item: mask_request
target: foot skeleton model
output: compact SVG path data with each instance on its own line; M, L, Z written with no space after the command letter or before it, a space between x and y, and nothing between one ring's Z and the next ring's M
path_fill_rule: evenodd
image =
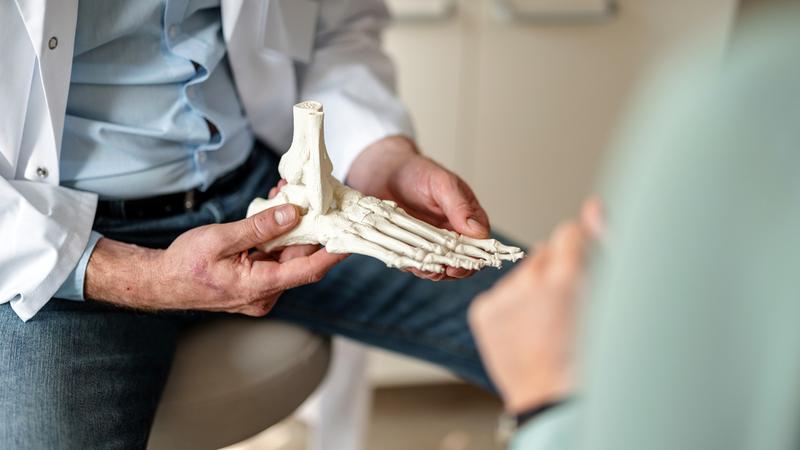
M504 245L493 239L475 239L433 226L410 216L393 202L365 195L342 184L332 176L332 166L323 139L323 113L321 104L309 101L294 105L294 133L292 145L279 162L279 174L288 182L273 199L255 198L249 206L247 215L251 216L265 209L288 203L302 207L303 215L298 226L286 234L261 246L261 250L267 251L291 245L306 244L322 244L330 253L358 253L379 259L389 267L401 268L415 268L427 272L442 273L447 266L477 271L486 266L500 267L503 260L516 261L524 255L519 248Z

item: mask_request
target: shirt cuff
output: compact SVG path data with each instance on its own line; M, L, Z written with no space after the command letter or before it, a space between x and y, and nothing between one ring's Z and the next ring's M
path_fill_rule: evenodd
M104 236L95 231L91 231L86 247L76 266L72 271L67 278L54 295L55 298L77 301L84 301L84 284L86 271L91 254L99 239Z

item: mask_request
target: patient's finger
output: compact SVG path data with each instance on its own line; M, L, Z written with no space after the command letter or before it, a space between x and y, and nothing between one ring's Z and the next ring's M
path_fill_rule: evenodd
M572 221L560 225L554 234L552 240L552 261L549 265L548 271L553 280L561 283L568 284L573 282L580 276L583 269L585 252L590 239L589 234L584 225L576 221Z
M592 197L584 202L581 212L581 221L595 239L603 239L607 234L605 214L601 200L597 197Z

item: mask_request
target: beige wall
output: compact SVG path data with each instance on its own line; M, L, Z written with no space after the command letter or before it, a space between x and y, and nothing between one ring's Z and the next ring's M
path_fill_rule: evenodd
M387 33L386 46L399 67L399 90L412 111L423 151L464 176L474 187L497 227L529 245L543 237L559 219L575 213L582 198L591 190L597 168L624 107L642 74L670 48L700 32L703 42L715 51L721 51L733 16L735 0L618 0L618 12L610 19L591 24L551 24L516 22L498 18L496 0L459 0L452 17L398 21ZM523 7L541 4L599 4L603 0L513 0ZM446 4L443 0L393 0L407 14L418 6Z
M389 0L406 14L427 15L428 19L400 20L387 33L386 46L399 67L399 90L412 111L423 151L459 173L472 184L489 213L496 228L529 245L543 238L558 220L575 213L581 200L591 191L598 168L625 105L643 74L673 47L689 39L709 48L710 61L722 52L734 11L735 0L620 0L617 15L595 24L545 24L512 22L498 18L493 0L457 0L454 14L444 18L437 17L449 0ZM405 384L450 380L439 368L374 350L370 355L370 378L375 385ZM535 3L595 5L603 0L513 0L524 6Z

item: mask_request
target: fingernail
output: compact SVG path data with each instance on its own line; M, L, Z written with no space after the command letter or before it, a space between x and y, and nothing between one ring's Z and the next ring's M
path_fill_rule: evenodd
M276 209L274 213L274 218L277 224L282 226L290 223L294 220L296 212L295 208L290 205L285 205Z
M467 219L467 223L469 227L476 231L478 231L482 232L486 231L484 226L476 219L472 217L468 217Z

